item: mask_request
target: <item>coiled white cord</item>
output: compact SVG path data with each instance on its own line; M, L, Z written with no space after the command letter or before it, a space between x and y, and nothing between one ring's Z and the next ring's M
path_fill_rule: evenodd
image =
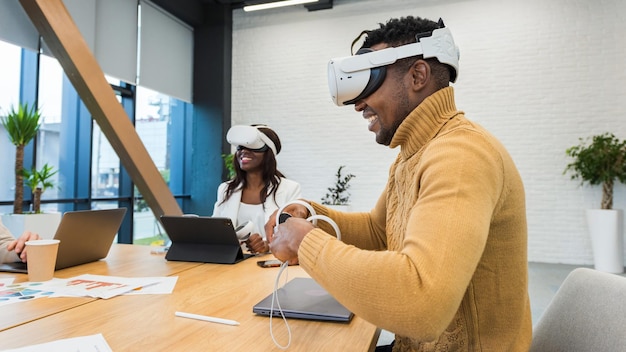
M274 289L272 293L272 300L270 308L269 320L270 322L269 326L270 330L270 334L275 345L279 348L284 350L288 349L291 343L291 330L283 311L280 305L278 298L278 289L280 278L283 272L288 266L288 262L283 262L280 267L278 274L275 280ZM285 346L281 345L276 339L273 333L273 322L274 302L277 302L278 309L287 329L288 335L288 341ZM284 282L287 282L288 277L287 275Z
M312 221L314 224L316 220L323 220L325 221L332 226L335 232L335 233L338 240L341 240L341 234L337 224L330 218L328 216L322 215L313 215L308 218L305 220Z
M298 204L304 206L308 209L310 214L314 216L316 213L313 207L308 203L301 200L293 200L289 202L288 202L278 209L275 221L275 226L276 228L279 224L279 218L280 214L282 214L284 209L288 206L292 204ZM313 223L315 226L317 223L316 219Z
M269 326L270 330L270 334L275 345L282 350L288 349L291 343L291 332L290 327L282 309L278 297L278 288L281 276L288 266L288 262L283 262L280 267L278 274L275 281L274 289L272 293L272 302L271 302L269 318L270 322ZM324 220L332 226L335 232L337 239L341 241L341 233L336 223L330 218L324 215L317 215L313 208L310 204L300 200L295 200L287 203L277 210L276 222L274 230L276 231L279 225L279 216L288 205L293 204L299 204L305 206L312 215L305 220L312 222L315 226L317 224L317 220ZM276 339L273 333L273 320L274 304L275 300L277 305L278 309L287 329L288 335L288 341L286 345L281 345ZM288 275L285 279L285 284L288 280Z

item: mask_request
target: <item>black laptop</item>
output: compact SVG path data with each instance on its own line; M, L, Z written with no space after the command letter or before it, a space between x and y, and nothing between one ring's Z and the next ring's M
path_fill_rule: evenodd
M99 260L106 257L108 253L126 212L126 208L116 208L112 209L69 211L63 214L61 221L53 238L60 240L55 268L57 270ZM27 263L17 262L0 264L0 271L10 272L27 273Z
M240 242L237 237L232 221L228 218L221 217L183 216L172 216L164 215L159 218L164 229L171 240L171 244L164 259L172 261L181 261L226 264L233 264L253 256L253 254L243 253Z
M313 279L309 278L294 278L285 284L283 287L279 288L276 295L270 294L253 307L253 312L259 315L281 317L281 312L279 309L279 303L283 313L286 318L292 318L312 320L342 322L350 322L354 314L342 305ZM274 298L273 308L272 306L272 298Z

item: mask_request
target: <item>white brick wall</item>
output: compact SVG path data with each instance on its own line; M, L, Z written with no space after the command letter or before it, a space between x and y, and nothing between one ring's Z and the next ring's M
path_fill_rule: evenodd
M335 0L333 10L308 12L301 6L251 13L235 10L233 28L233 73L232 114L233 124L265 123L275 128L283 143L283 151L279 156L279 167L287 176L300 182L306 198L319 200L331 184L336 167L346 165L346 171L356 174L351 190L354 210L367 211L374 205L385 183L388 167L398 151L376 144L363 119L349 107L338 108L331 103L327 87L326 64L331 57L348 56L350 43L363 29L371 29L392 17L414 15L436 20L441 16L452 32L461 51L460 75L455 86L458 107L471 119L484 125L506 145L516 162L525 182L529 231L529 261L592 265L593 259L583 209L599 206L601 188L581 187L562 173L567 162L565 149L577 143L579 138L608 131L626 139L626 67L626 3L622 0L447 0L443 1L373 0ZM626 186L619 184L615 191L614 208L626 209Z

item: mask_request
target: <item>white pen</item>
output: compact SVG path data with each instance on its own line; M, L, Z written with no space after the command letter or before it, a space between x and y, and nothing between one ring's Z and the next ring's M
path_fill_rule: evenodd
M193 319L217 323L229 325L240 325L240 323L236 321L232 320L202 315L183 312L178 312L178 310L175 314L175 315L181 317Z

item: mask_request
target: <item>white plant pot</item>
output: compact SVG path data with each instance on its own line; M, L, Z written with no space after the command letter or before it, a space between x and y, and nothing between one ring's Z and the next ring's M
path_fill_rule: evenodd
M10 231L14 237L19 237L26 230L36 233L43 239L51 239L53 238L60 223L62 214L59 212L49 212L51 213L29 214L2 214L2 222Z
M623 211L614 209L587 209L587 222L592 244L595 268L597 270L612 273L624 273L624 249L623 226Z

